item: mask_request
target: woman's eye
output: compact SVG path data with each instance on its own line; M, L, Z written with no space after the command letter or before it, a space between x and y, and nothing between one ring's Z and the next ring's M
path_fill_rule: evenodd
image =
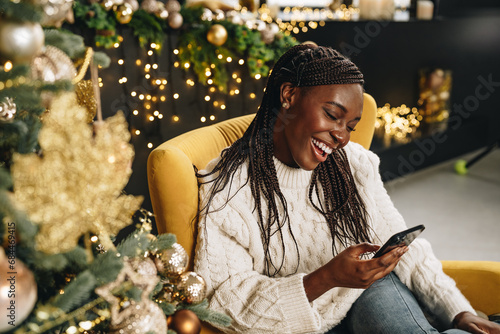
M326 115L328 115L326 116L333 120L337 120L337 118L328 111L326 110L324 110Z

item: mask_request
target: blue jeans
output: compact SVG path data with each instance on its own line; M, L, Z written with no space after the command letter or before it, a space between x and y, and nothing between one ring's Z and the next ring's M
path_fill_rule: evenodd
M366 289L354 304L341 324L331 330L326 334L436 334L440 332L430 325L414 296L410 291L399 279L393 272L373 284L370 288ZM457 329L449 329L440 333L453 334L468 333Z

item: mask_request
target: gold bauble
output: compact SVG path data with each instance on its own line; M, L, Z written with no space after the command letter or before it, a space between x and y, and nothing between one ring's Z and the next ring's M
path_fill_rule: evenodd
M0 249L0 272L1 276L0 285L0 320L0 332L11 330L21 324L26 317L30 314L37 300L37 285L31 271L10 251L11 247L16 247L13 242L7 250L8 256L5 254L3 249Z
M128 3L124 3L114 8L116 18L120 24L126 24L128 23L132 20L133 14L134 13L132 5Z
M150 300L147 300L139 304L133 303L127 308L132 308L130 317L126 318L118 324L111 325L108 331L112 334L132 333L137 334L144 334L148 333L165 334L168 328L165 314L159 306L154 302Z
M14 103L12 98L7 98L2 101L0 101L0 123L7 123L12 122L14 118L17 111L17 108L15 103Z
M197 316L194 312L189 310L184 309L176 312L168 318L168 327L173 330L174 330L179 334L199 334L201 330L201 322Z
M189 259L188 255L184 248L178 243L174 243L170 249L167 249L157 252L156 257L155 263L160 274L166 277L171 276L177 276L183 273L186 269L188 265Z
M43 46L45 39L43 29L39 23L17 21L17 20L5 18L0 18L0 62L11 61L15 64L29 63L33 56L39 52Z
M184 301L189 304L196 304L201 302L205 299L207 290L205 280L201 276L194 272L186 272L180 275L180 279L177 285L177 289L178 289Z
M217 46L221 46L226 42L228 37L228 33L224 26L220 24L214 24L209 30L207 33L207 40L212 44Z
M169 26L173 29L178 29L182 26L183 22L183 18L181 14L178 12L173 12L169 14L168 21Z

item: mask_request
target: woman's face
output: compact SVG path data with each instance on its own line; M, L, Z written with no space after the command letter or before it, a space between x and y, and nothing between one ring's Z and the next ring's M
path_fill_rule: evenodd
M360 84L327 85L307 87L295 87L288 83L283 83L280 92L281 103L288 102L289 108L281 108L275 124L273 137L275 157L288 166L311 170L315 169L319 163L324 162L329 154L343 147L349 142L351 133L359 121L362 113L363 103L363 90Z

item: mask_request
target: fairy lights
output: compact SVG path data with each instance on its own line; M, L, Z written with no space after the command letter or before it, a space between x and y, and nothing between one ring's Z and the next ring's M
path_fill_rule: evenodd
M225 48L221 48L216 51L216 56L221 63L206 63L202 68L201 77L196 75L195 66L200 65L182 58L182 49L174 47L166 51L168 59L166 67L164 62L159 60L159 51L162 47L156 43L150 43L140 59L130 59L125 56L125 52L114 60L122 73L116 80L122 86L130 100L132 122L130 131L134 138L142 138L147 148L152 149L157 146L156 140L150 139L152 132L161 128L159 122L180 123L183 115L178 114L175 108L178 103L185 104L185 99L192 98L193 94L199 94L206 107L203 115L198 115L200 123L215 122L219 117L216 113L227 110L229 100L237 98L251 100L257 99L259 88L252 88L248 83L248 78L260 87L264 73L253 73L248 77L248 71L245 66L247 61L236 54L228 52ZM260 19L265 22L264 26L273 23L272 29L279 29L295 33L309 29L315 29L320 26L320 22L303 22L296 20L287 24L281 19L275 21L265 5L259 11ZM231 71L227 83L221 84L218 71L220 64L226 64ZM127 78L126 71L130 70L130 64L135 64L134 79L139 72L139 84L127 92L127 87L132 87L131 76ZM171 74L180 72L186 73L183 79L172 79ZM200 48L198 45L189 44L186 49ZM290 14L298 14L297 10L289 8ZM257 66L266 66L262 61L257 60ZM99 77L99 86L103 86L103 80ZM114 46L119 48L123 39ZM242 16L246 9L242 8Z
M387 139L393 138L397 140L404 141L413 133L415 133L420 124L422 117L419 113L417 107L410 108L403 104L399 107L391 107L390 104L386 104L382 107L377 109L377 117L375 126L377 133Z

